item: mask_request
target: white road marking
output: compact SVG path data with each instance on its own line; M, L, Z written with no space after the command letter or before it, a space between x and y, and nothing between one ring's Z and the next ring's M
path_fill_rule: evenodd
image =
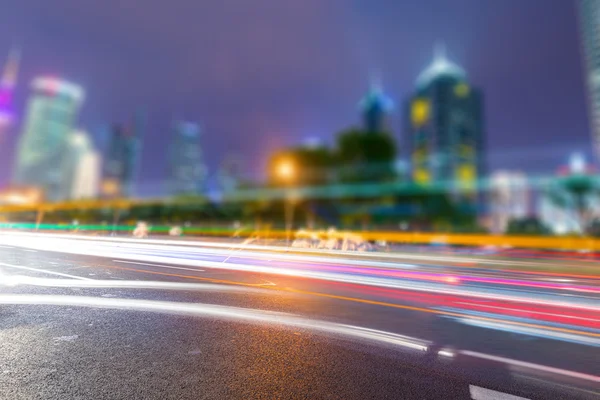
M501 392L480 387L473 385L469 385L469 389L472 400L529 400L529 399Z
M35 250L29 249L24 249L24 251L29 252L34 252L35 253L39 251Z
M452 350L446 349L442 349L438 351L438 355L444 356L447 357L452 358L456 355L455 354Z
M41 269L29 267L15 265L3 263L0 263L1 266L5 266L6 267L26 270L38 272L53 275L60 276L77 279L82 280L92 280L89 278L83 277L52 271Z
M170 266L155 264L136 262L120 260L112 260L113 262L131 264L148 266L152 266L162 268L172 269L185 270L193 271L198 272L205 272L205 270L199 269L190 268L178 267Z

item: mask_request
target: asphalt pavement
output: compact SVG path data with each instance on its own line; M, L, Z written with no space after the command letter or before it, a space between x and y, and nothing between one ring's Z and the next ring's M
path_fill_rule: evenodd
M312 252L202 245L187 246L157 241L87 240L41 235L17 237L4 234L0 239L0 399L255 399L370 399L469 399L511 395L523 398L598 398L600 383L598 357L600 346L600 279L594 275L542 274L498 269L441 256L420 258L413 254L386 256Z

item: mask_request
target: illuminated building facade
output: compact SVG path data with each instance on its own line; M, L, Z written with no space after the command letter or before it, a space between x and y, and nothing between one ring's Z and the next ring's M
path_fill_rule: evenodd
M506 230L510 221L514 219L521 219L527 217L530 213L531 192L529 186L527 177L524 173L516 171L497 171L490 175L490 198L491 230L496 233L504 233Z
M29 100L22 134L18 146L14 176L14 183L18 185L39 187L44 193L45 200L55 201L64 199L63 160L69 145L69 138L78 115L79 110L84 98L84 92L82 88L69 82L53 78L35 78L31 86L33 92Z
M68 149L63 162L63 198L76 200L79 199L89 199L96 198L98 194L101 162L100 155L95 151L91 139L87 133L82 131L75 131L70 135Z
M476 187L478 179L483 178L485 173L485 159L483 121L483 106L481 93L467 82L464 70L447 59L442 48L437 48L431 65L420 74L416 83L416 90L407 103L406 129L411 145L412 179L419 184L447 183L454 193L469 196L475 198L477 194Z
M374 83L365 97L360 101L359 106L362 114L363 124L363 128L368 132L390 132L389 119L388 117L393 108L393 103L391 99L385 95L380 84Z
M598 161L600 162L600 2L597 0L579 0L580 18L580 28L585 59L587 84L588 91L590 116L594 150Z
M20 58L20 54L18 50L12 50L9 55L0 79L0 138L4 137L6 133L14 123L14 116L12 108L12 99L17 80L18 71Z
M201 131L199 125L189 122L180 121L174 124L174 135L170 151L168 178L169 193L174 194L197 194L202 193L205 187L206 172L206 168L204 164L202 151L200 143Z
M0 190L0 205L33 205L43 201L43 195L42 191L35 187L10 187Z
M132 125L114 125L111 130L111 136L107 153L105 157L103 176L101 184L101 195L105 198L115 198L133 196L134 183L137 176L141 146L141 135L143 128L143 117L139 114Z

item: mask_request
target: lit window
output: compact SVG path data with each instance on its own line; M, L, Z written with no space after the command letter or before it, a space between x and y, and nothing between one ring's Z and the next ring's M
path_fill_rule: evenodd
M430 181L430 175L428 171L422 168L421 168L414 170L414 180L418 183L429 183Z
M460 83L454 86L454 92L457 97L465 97L469 95L470 91L470 90L469 86L465 83Z
M413 126L417 127L422 125L426 123L429 118L430 110L430 105L428 101L424 99L417 99L412 103L411 112L411 118Z

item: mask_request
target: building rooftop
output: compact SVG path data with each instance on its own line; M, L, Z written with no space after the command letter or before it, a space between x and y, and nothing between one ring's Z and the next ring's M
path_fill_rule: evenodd
M423 88L429 86L434 81L443 77L451 77L460 80L464 80L466 77L466 73L462 68L447 59L445 49L443 46L436 46L434 53L434 58L432 62L418 77L416 82L417 88Z
M74 101L79 102L83 101L84 97L84 90L79 86L70 82L56 78L50 77L38 77L33 80L32 84L32 88L36 91L42 92L54 96L64 96L70 98Z
M370 88L368 92L364 98L359 102L359 109L364 110L370 109L376 107L384 111L390 111L394 106L393 100L384 93L382 88L380 84L376 83L372 83Z

